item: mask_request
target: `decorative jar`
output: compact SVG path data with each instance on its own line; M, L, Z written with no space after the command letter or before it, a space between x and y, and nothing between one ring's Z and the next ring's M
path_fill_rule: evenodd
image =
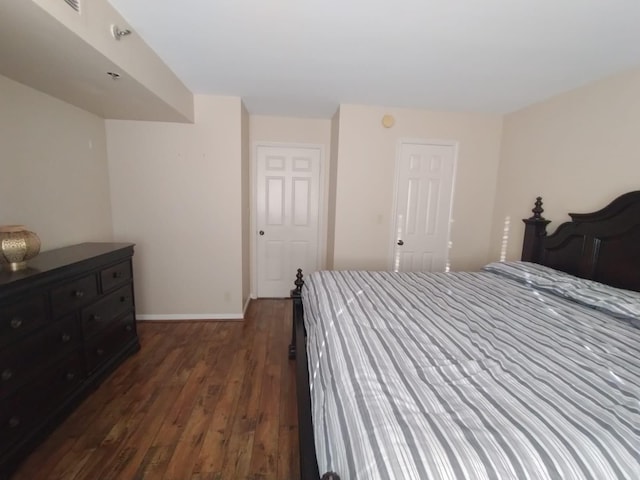
M24 225L6 225L0 227L0 268L12 271L17 271L26 268L28 260L34 257L39 253L41 244L39 237L33 232L29 231Z

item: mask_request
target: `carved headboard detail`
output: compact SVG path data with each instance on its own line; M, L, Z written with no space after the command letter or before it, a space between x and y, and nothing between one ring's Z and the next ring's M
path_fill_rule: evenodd
M553 234L547 234L546 229L549 221L542 217L542 201L538 196L533 216L523 220L525 224L525 236L523 244L522 260L538 263L585 278L625 289L640 291L640 191L633 191L620 196L602 209L592 213L582 214L569 213L572 221L561 224Z

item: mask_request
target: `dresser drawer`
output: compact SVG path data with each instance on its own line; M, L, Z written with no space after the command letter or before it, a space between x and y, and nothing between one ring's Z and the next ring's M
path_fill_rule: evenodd
M106 292L121 284L131 281L132 277L131 261L126 261L101 271L100 275L101 279L102 291Z
M106 362L123 349L123 346L132 341L137 337L134 314L132 313L120 319L109 329L105 331L99 336L87 344L86 354L88 370L93 371Z
M34 408L29 406L26 402L26 398L20 395L17 395L9 399L0 402L0 445L11 445L15 444L27 435L31 426L37 423L39 419L34 417Z
M99 331L110 326L114 319L115 319L128 311L133 309L133 301L132 284L128 284L107 295L103 298L93 304L88 306L82 310L82 327L85 338L87 338Z
M38 295L21 301L0 305L0 348L15 341L24 335L46 324L47 320L47 316L46 299L44 295Z
M42 369L42 365L50 365L63 355L72 351L77 348L80 342L80 334L78 324L74 316L70 316L58 321L45 330L12 345L0 352L0 398L7 395L28 381L30 377L36 376Z
M28 431L31 426L40 422L55 410L58 401L78 387L84 376L83 358L80 352L76 352L63 362L46 371L27 386L23 388L0 403L0 445L6 445L20 440Z
M60 316L77 308L86 304L97 297L98 293L96 275L89 275L65 284L59 287L54 288L51 292L51 296L52 308L54 317Z

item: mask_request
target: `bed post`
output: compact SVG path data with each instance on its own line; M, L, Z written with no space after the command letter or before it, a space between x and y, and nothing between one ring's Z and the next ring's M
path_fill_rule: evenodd
M296 275L296 279L294 283L296 287L289 293L293 301L292 330L291 342L288 348L288 355L289 359L294 359L296 356L296 322L297 318L302 319L302 304L301 295L302 287L304 284L302 270L299 268Z
M292 317L292 339L288 350L290 359L296 359L296 389L298 416L299 450L300 464L300 480L316 480L320 479L315 448L312 419L309 380L308 361L306 347L306 335L303 317L304 312L301 294L304 283L302 270L298 269L296 274L295 287L291 292L293 308ZM340 477L326 477L330 479Z
M542 239L547 235L546 228L550 221L541 216L544 211L542 207L543 202L541 197L537 197L533 210L533 216L527 219L523 219L525 226L522 255L521 259L525 261L537 263L541 262L542 246Z

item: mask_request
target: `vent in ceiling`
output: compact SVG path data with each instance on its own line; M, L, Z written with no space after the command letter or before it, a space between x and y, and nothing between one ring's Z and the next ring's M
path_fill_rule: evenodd
M80 0L64 0L66 4L67 4L75 11L79 13L80 11Z

